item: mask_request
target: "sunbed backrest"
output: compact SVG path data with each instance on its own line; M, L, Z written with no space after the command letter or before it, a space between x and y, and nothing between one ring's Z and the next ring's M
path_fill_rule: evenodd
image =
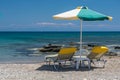
M104 46L96 46L95 48L94 46L91 52L88 56L89 59L100 59L107 51L108 53L108 48Z
M70 60L74 54L77 49L78 48L72 47L68 47L70 48L61 48L61 49L58 54L58 60Z

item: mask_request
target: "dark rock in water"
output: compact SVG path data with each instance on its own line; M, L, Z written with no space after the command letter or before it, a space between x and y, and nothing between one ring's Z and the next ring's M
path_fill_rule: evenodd
M60 50L62 46L61 45L49 44L45 46L42 46L44 47L39 50L41 52L59 52L59 50Z
M94 47L94 45L90 44L87 45L90 47Z
M116 46L116 47L113 48L115 49L120 49L120 46Z
M99 44L88 44L88 47L94 47L98 45Z
M44 49L40 49L40 52L59 52L60 48L46 48L48 49L42 48Z
M39 51L44 52L51 52L53 50L51 49L42 49Z
M60 50L60 48L56 48L51 50L54 52L59 52Z

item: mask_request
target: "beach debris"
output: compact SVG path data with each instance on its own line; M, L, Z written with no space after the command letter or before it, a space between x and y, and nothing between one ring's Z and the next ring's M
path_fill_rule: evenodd
M109 49L109 52L106 54L109 56L120 56L120 45L107 45Z
M117 56L117 53L115 52L109 52L108 55L111 56Z

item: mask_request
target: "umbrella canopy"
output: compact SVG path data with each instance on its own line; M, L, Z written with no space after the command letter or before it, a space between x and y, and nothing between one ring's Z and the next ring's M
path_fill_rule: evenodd
M65 12L58 14L53 16L54 19L63 20L79 20L79 18L81 23L80 28L80 51L79 49L80 57L81 57L82 42L82 21L97 21L108 20L112 20L112 17L108 16L105 15L97 12L90 9L87 8L89 7L78 7L78 8ZM77 68L78 70L78 65Z
M69 11L58 14L53 16L54 19L58 19L67 20L78 20L79 19L83 21L92 21L105 20L112 20L112 17L108 16L105 15L97 12L90 9L87 8L89 7L77 7L77 8Z

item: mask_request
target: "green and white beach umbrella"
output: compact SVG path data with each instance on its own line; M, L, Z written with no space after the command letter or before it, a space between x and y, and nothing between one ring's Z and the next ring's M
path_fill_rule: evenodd
M79 19L83 21L94 21L107 20L112 20L112 17L108 16L105 15L97 12L90 9L87 8L89 7L77 7L77 8L69 11L58 14L53 16L55 20L56 19L67 20L78 20Z
M105 15L97 12L90 9L87 8L89 7L78 7L78 8L68 11L58 14L53 16L54 19L61 20L80 20L81 23L80 28L80 51L82 48L82 21L99 21L108 20L112 20L112 17L108 16ZM81 54L81 51L80 52Z

